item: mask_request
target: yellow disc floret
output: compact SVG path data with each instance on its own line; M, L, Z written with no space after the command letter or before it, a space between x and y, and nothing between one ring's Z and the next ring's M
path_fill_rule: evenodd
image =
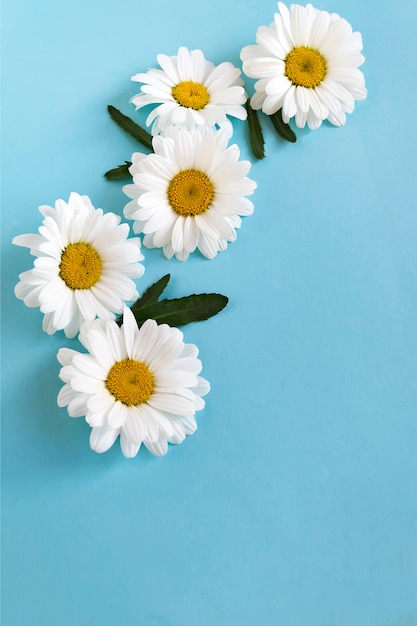
M214 197L214 187L211 181L207 175L200 171L192 169L187 169L179 172L173 177L168 186L168 200L171 207L177 214L185 217L199 215L206 211L209 207Z
M181 106L198 110L202 109L209 103L210 99L209 93L206 87L200 83L192 81L182 81L172 88L171 92L173 97Z
M68 287L73 290L83 290L91 288L100 278L102 273L102 261L99 254L91 244L85 242L69 243L62 253L59 268L59 275Z
M300 46L292 49L285 58L285 74L294 85L309 88L315 88L323 81L327 73L327 63L325 57L316 49L304 46Z
M119 401L128 406L137 406L147 401L154 391L155 383L153 374L145 363L127 358L114 364L109 371L105 381L105 385L109 392Z

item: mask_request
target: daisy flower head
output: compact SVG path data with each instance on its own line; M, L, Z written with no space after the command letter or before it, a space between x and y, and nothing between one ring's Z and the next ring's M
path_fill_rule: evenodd
M176 56L158 55L157 60L161 69L150 69L145 73L139 73L133 76L131 80L142 83L141 92L132 98L131 102L139 109L148 105L157 105L148 116L146 122L148 126L152 125L152 134L163 132L172 125L183 126L189 129L204 126L222 126L227 120L228 115L244 120L247 114L243 105L247 101L241 77L241 71L228 61L216 66L205 58L201 50L189 50L185 47L180 47Z
M60 390L57 402L60 407L66 406L70 417L84 417L91 428L90 445L93 450L100 453L107 451L120 435L121 452L127 457L135 457L143 442L151 453L159 456L167 453L168 443L180 443L197 429L194 413L204 407L203 397L210 389L209 383L199 375L202 368L196 345L184 343L182 331L149 319L139 328L131 310L125 306L121 328L115 321L95 320L84 324L81 329L79 340L89 353L85 354L62 347L57 354L61 365L60 378L66 383Z
M39 209L44 218L38 234L25 234L13 238L13 244L30 248L31 255L35 255L34 268L19 275L20 282L15 286L15 295L30 307L39 307L43 315L43 330L50 334L63 329L67 337L74 337L85 320L92 320L97 317L105 319L114 319L116 313L122 313L124 302L136 299L138 295L133 279L141 277L145 269L139 262L144 258L140 250L141 244L139 237L128 239L129 224L120 224L120 217L111 212L104 214L101 209L95 209L88 197L71 192L68 203L62 200L57 200L54 207L43 205Z
M236 229L240 227L242 221L240 216L250 215L253 211L253 204L245 196L253 193L257 184L247 176L251 166L250 161L239 161L240 152L237 145L226 146L230 135L226 128L212 133L206 133L201 131L172 128L165 134L153 138L154 153L147 155L137 153L132 156L132 165L129 170L133 178L133 184L124 186L123 190L132 200L125 206L124 213L126 218L135 220L133 230L137 233L144 233L143 244L149 248L162 247L165 256L169 259L174 256L179 260L186 260L190 254L197 249L206 257L212 259L221 251L226 249L228 244L236 239Z
M257 44L244 47L241 52L244 73L250 77L259 79L255 84L255 93L251 100L251 107L270 115L281 109L284 123L295 116L296 125L302 129L306 123L312 129L317 129L325 119L337 126L345 125L346 115L354 110L355 100L365 99L367 95L364 77L358 67L365 61L362 52L362 38L360 32L352 32L352 26L337 14L319 10L308 4L304 6L294 4L289 7L278 1L279 12L270 26L261 26L256 33Z

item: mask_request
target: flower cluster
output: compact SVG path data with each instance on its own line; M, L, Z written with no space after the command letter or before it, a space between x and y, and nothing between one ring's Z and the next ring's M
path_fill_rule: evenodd
M49 335L63 329L67 337L75 337L79 332L79 341L88 351L87 355L68 348L59 349L58 359L62 366L60 377L65 383L58 396L58 406L67 406L71 417L84 416L91 428L90 447L97 452L107 451L119 436L122 452L127 457L135 457L142 443L155 455L166 454L168 443L180 443L197 429L194 414L205 406L202 398L210 389L208 382L199 375L202 367L196 346L183 343L183 333L178 329L148 318L140 325L126 302L139 298L133 279L142 277L144 270L140 238L128 238L129 225L120 223L120 217L111 212L104 214L101 209L95 209L88 197L72 192L68 202L57 200L55 207L43 206L39 208L44 218L38 234L19 235L12 240L14 244L27 247L36 258L32 269L20 274L14 293L30 307L39 307L44 316L43 328ZM169 278L164 277L135 302L139 321L145 310L143 300L153 305L154 317L158 314L156 303ZM205 310L200 320L214 314L226 304L222 300ZM121 326L115 321L116 313L124 315ZM170 302L164 300L164 311Z
M137 108L153 106L145 121L152 135L110 105L109 112L113 119L152 152L135 152L130 162L106 173L107 179L130 176L133 181L122 188L130 200L124 207L124 216L133 222L133 232L144 237L129 237L129 227L114 213L95 208L88 197L71 192L68 202L57 200L54 207L40 206L43 221L38 233L16 236L12 243L29 248L35 259L33 268L20 274L14 293L29 307L39 307L43 316L43 329L48 335L63 330L68 339L77 336L86 353L67 348L59 349L60 377L64 384L58 396L58 406L67 408L70 417L83 417L91 427L90 447L98 453L107 451L119 437L123 456L135 457L143 443L155 456L167 453L168 443L178 444L196 430L195 412L205 407L203 397L211 388L200 374L202 366L196 345L184 343L183 333L175 326L206 319L223 309L228 299L220 294L199 294L171 300L158 300L171 277L167 274L139 295L134 281L144 274L142 247L161 248L166 258L184 261L196 250L210 260L236 239L243 217L253 214L254 204L247 198L256 190L256 183L248 177L252 163L241 159L237 144L229 144L234 130L229 117L248 121L252 150L257 159L264 156L262 131L256 112L260 110L270 117L275 128L283 138L294 143L296 135L288 124L294 117L296 126L317 129L325 119L338 127L344 124L356 101L367 97L364 78L358 67L363 63L361 36L339 15L315 9L311 4L286 6L280 1L272 25L258 28L255 44L242 48L243 73L256 80L250 104L239 69L227 61L216 66L205 58L202 51L180 47L176 56L157 55L158 67L131 77L142 86L131 101Z
M239 70L227 61L216 66L205 59L202 52L181 47L176 56L158 55L157 59L161 69L151 69L133 76L131 80L143 83L140 93L131 99L137 109L149 105L157 105L148 116L146 123L152 126L152 154L134 153L129 171L134 184L126 185L123 190L131 200L124 209L125 218L134 220L134 232L144 234L143 243L147 248L162 247L164 255L169 259L174 256L182 262L197 249L210 260L236 239L236 230L241 224L241 216L251 215L254 206L245 196L252 194L257 184L247 176L251 166L250 161L239 161L240 151L236 144L227 147L233 130L226 116L232 116L242 120L246 119L246 96Z

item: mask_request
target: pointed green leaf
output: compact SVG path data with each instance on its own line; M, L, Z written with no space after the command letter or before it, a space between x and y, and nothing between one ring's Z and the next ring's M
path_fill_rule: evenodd
M170 278L170 274L166 274L156 282L147 288L143 294L131 307L132 311L135 311L147 305L150 305L156 303L168 284Z
M220 294L211 293L207 294L196 294L176 299L166 299L146 305L137 310L133 310L133 312L139 327L148 319L153 319L160 324L165 323L175 327L185 325L192 322L203 321L215 315L223 309L227 304L228 298Z
M264 152L264 140L262 131L256 111L251 108L250 104L248 99L245 105L247 112L247 116L249 131L249 136L252 152L255 157L259 159L263 159L265 155Z
M296 142L296 136L294 132L288 124L284 123L282 118L282 114L281 109L275 113L269 116L274 127L279 136L285 140L292 143Z
M116 168L110 170L105 173L104 176L109 180L114 180L123 178L128 177L130 177L129 169L128 169L132 164L131 162L125 161L125 165L120 165Z
M108 105L108 111L111 117L119 126L133 137L144 146L152 151L152 138L150 134L145 130L138 125L132 120L117 109L111 105Z

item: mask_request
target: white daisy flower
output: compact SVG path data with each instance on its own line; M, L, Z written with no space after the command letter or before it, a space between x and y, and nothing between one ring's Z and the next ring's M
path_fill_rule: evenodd
M132 165L129 170L133 178L133 184L124 186L123 191L133 200L125 206L124 213L126 218L135 220L133 229L137 233L145 233L143 243L147 248L162 247L166 257L170 258L175 255L178 260L185 260L197 248L206 258L214 258L218 251L225 250L228 243L236 240L236 230L241 224L241 217L253 213L253 203L243 196L253 193L257 184L247 176L251 166L250 161L239 161L240 152L237 145L226 146L230 135L225 129L210 134L195 130L191 132L172 128L165 136L154 137L153 142L154 153L147 155L137 153L132 156Z
M244 120L247 114L243 105L246 100L240 69L235 67L229 62L224 62L217 66L206 60L201 50L189 50L185 47L180 47L177 56L157 55L157 61L162 69L150 69L145 73L139 73L133 76L131 80L142 83L141 92L131 99L138 109L148 105L158 105L148 116L146 123L149 127L153 123L152 134L163 132L172 125L184 126L189 129L206 125L212 127L216 125L221 126L226 122L228 115Z
M143 442L151 453L158 455L166 454L169 443L180 443L197 429L194 413L205 405L203 397L210 389L209 383L199 375L202 366L196 345L183 343L183 332L165 324L159 325L153 320L147 320L139 329L131 310L125 306L123 317L123 324L120 328L116 322L98 320L84 323L78 339L90 354L83 354L65 347L59 350L58 359L62 366L59 377L66 383L60 391L57 402L60 407L67 406L70 417L84 417L91 428L90 447L98 453L106 452L113 444L119 435L122 452L127 457L135 457Z
M127 239L129 232L129 224L120 224L120 217L111 212L104 214L101 209L95 209L87 196L71 193L68 203L62 200L56 200L55 208L43 205L39 209L44 218L38 234L25 234L13 238L13 244L30 248L31 254L37 257L34 263L34 268L19 275L20 281L15 288L15 295L30 307L39 307L44 316L43 328L49 335L63 328L67 337L75 337L84 320L92 320L96 317L113 320L116 313L121 313L125 302L134 300L139 296L132 279L143 276L144 268L139 262L144 258L140 251L140 238Z
M360 32L352 32L351 25L337 14L315 9L310 3L305 6L294 4L288 9L282 2L278 2L279 13L275 14L275 21L269 26L261 26L256 33L257 44L242 48L243 71L250 77L259 79L255 85L256 92L251 101L251 106L270 115L281 109L284 122L295 116L296 125L302 128L307 123L311 129L317 129L325 119L338 126L345 124L346 114L354 110L355 100L365 99L367 95L363 73L357 68L365 61L362 52L362 38Z

